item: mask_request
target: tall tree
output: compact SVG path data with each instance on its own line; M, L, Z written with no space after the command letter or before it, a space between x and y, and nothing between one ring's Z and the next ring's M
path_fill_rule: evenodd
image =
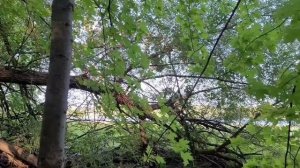
M67 101L70 79L70 68L72 56L72 24L73 2L69 0L54 0L52 4L52 14L51 18L52 30L51 47L50 56L49 75L47 84L46 97L43 119L42 126L40 145L39 161L38 166L42 168L59 168L64 166L64 152L65 128L67 105Z

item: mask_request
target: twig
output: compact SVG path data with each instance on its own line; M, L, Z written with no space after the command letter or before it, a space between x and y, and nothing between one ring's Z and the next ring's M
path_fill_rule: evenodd
M236 5L232 11L230 16L229 17L217 39L214 45L212 50L211 50L207 61L204 67L192 88L191 91L192 92L195 88L199 82L202 76L206 70L210 61L211 58L220 40L228 26L235 13L238 8L239 4L240 4L241 0L238 0L237 4L236 2ZM184 105L183 103L182 107L185 107L187 103L189 98L190 98L192 94L188 94L186 98L185 97ZM158 140L155 142L158 143L161 138L168 130L169 129L165 129L160 135ZM170 126L177 120L178 116L177 114L174 119L173 119L169 125Z
M284 167L287 168L288 165L287 160L289 159L287 159L289 151L290 151L290 147L291 131L291 120L289 120L288 125L288 130L287 141L286 150L284 163ZM296 90L296 86L294 85L292 92L292 96L294 94ZM294 107L293 106L293 102L290 102L290 108Z

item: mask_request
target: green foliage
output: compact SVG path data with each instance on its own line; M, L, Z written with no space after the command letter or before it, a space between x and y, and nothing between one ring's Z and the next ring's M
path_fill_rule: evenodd
M289 1L288 1L277 11L276 15L278 19L289 19L289 24L286 25L285 28L286 29L284 35L285 35L284 38L285 42L292 42L296 40L300 41L298 40L300 39L299 28L300 22L299 7L300 3L296 0L291 0Z
M163 157L157 155L153 155L153 149L149 146L148 146L143 157L143 162L148 163L146 164L150 164L152 162L156 163L156 164L160 166L158 167L165 167L166 165L166 163Z
M90 94L83 94L71 89L70 94L68 117L67 155L75 167L157 166L162 167L174 166L189 167L270 167L299 166L299 107L300 103L299 56L300 27L299 0L244 0L237 6L237 1L201 0L149 0L145 1L123 0L96 0L92 1L76 1L73 28L74 35L72 75L77 76L72 84ZM37 152L44 88L36 85L43 85L44 73L48 70L51 23L50 2L29 0L17 1L1 0L0 5L0 117L0 136L33 151ZM21 71L26 82L7 77L6 68ZM288 131L290 133L288 157L285 162L285 157ZM143 138L147 139L147 145L143 146ZM244 129L238 132L245 124L249 124ZM291 122L291 131L286 125ZM32 70L40 75L33 76ZM222 144L226 144L224 148L218 149ZM82 102L73 104L73 100ZM259 118L252 118L259 113ZM237 131L239 135L233 136ZM229 20L231 13L233 17Z

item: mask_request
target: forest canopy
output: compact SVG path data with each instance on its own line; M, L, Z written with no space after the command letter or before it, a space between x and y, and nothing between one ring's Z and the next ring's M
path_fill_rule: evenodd
M126 0L86 0L82 1L60 0L47 1L29 0L0 0L0 167L18 166L39 167L48 161L66 167L200 167L293 168L300 167L300 145L299 141L300 97L300 54L300 0ZM27 153L26 157L22 156L23 150Z

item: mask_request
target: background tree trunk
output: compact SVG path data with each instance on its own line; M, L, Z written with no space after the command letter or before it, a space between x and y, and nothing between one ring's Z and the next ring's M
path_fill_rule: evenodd
M69 0L53 0L51 21L52 25L52 33L50 57L49 74L47 85L45 107L43 117L40 145L39 160L38 167L43 168L61 168L64 164L64 154L65 128L67 105L67 101L70 78L70 68L72 56L72 24L73 2Z

